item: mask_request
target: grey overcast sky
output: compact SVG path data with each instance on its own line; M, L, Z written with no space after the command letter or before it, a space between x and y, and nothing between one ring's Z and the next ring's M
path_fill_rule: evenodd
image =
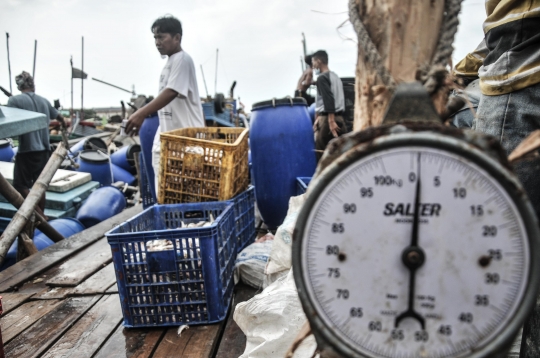
M157 17L171 13L181 20L184 32L182 47L194 58L201 97L206 94L200 70L203 66L209 93L214 94L216 51L219 47L217 91L226 93L234 79L238 82L235 93L249 109L254 102L293 94L300 73L301 33L306 34L308 51L327 49L330 59L330 68L342 77L354 76L357 50L351 25L347 23L337 30L347 19L347 0L219 0L153 0L132 0L128 1L106 0L2 0L0 15L0 27L2 38L0 49L0 86L9 89L6 41L5 32L9 33L13 93L17 93L14 82L14 76L24 70L32 72L34 40L38 40L36 70L36 92L51 100L59 98L65 109L70 107L70 56L73 56L74 67L81 68L81 37L84 36L84 70L90 76L130 90L133 84L138 94L157 95L159 74L165 62L155 48L150 26ZM486 16L482 0L464 0L460 26L455 43L454 62L477 46L483 36L481 25ZM84 93L84 107L119 106L119 100L129 100L129 94L91 80L85 80ZM74 106L80 108L81 98L81 80L74 80ZM7 103L7 97L0 93L0 103Z

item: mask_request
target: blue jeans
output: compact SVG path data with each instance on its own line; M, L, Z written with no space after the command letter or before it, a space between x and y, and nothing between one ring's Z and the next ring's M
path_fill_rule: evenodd
M540 129L540 83L508 94L494 96L482 95L479 105L476 119L473 125L474 129L498 138L508 154L516 148L521 141L534 131ZM540 216L540 159L535 159L520 162L514 165L514 171L523 185L538 216Z

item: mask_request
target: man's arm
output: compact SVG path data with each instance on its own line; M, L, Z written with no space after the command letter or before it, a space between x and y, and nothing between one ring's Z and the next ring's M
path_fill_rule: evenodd
M145 118L163 108L178 96L177 92L169 88L165 88L156 98L147 104L143 107L139 109L130 116L126 128L125 132L135 135L137 134Z

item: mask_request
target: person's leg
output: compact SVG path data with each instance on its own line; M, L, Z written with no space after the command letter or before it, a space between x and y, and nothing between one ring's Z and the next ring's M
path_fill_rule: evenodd
M540 83L528 88L505 95L497 96L482 96L478 109L478 114L475 123L475 129L494 136L498 138L508 154L527 136L534 130L540 129L540 105L537 100L540 96ZM540 158L517 163L514 167L514 171L524 187L538 216L540 212ZM540 357L539 335L540 331L540 297L538 297L536 306L525 323L523 329L520 357L525 358Z

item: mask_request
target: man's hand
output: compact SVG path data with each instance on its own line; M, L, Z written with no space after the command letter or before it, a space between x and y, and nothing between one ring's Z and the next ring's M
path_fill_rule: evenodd
M333 113L329 113L328 116L328 120L329 128L331 132L334 137L338 137L341 130L335 121L335 114Z
M319 128L318 127L318 123L319 119L320 118L316 117L313 125L313 131L316 132L317 132Z
M145 116L140 109L130 115L125 129L125 133L134 136L138 134L146 116Z
M56 118L57 121L60 122L61 125L64 130L68 129L67 128L67 127L64 117L62 115L58 114L58 116Z

